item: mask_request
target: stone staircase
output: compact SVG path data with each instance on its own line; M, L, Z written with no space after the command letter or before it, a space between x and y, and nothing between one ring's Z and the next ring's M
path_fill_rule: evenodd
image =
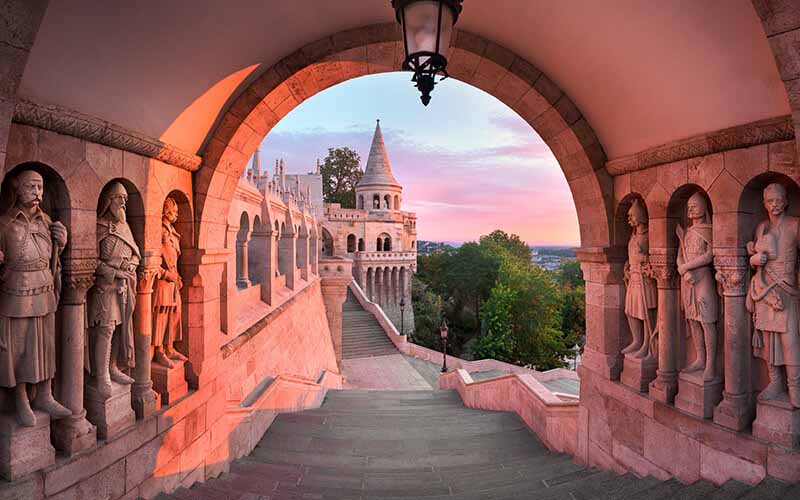
M371 312L365 311L352 292L348 289L346 301L343 305L342 348L343 359L350 359L395 354L399 352Z
M700 499L704 500L798 498L800 488L768 479L755 488L733 481L718 488L704 481L687 486L673 480L664 482L651 477L640 479L628 474L623 476L575 464L569 456L548 451L515 414L469 409L464 407L457 393L450 391L329 391L321 409L279 415L250 456L232 463L230 472L188 489L181 489L160 499L280 500L297 499L418 499L422 500L583 499Z

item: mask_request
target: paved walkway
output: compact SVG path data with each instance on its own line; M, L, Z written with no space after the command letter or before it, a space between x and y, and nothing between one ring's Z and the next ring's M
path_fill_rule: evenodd
M760 500L799 498L800 485L790 485L767 479L755 488L731 480L720 488L702 480L688 486L674 480L663 482L651 477L640 479L630 474L621 475L575 464L569 456L548 451L515 413L466 409L455 391L329 391L321 408L279 415L250 455L231 464L230 472L188 489L181 489L169 495L159 495L159 500L450 500L657 500L683 499L688 500Z
M379 356L351 359L344 359L342 363L342 369L345 380L345 389L361 389L394 391L403 390L430 390L438 387L438 378L434 381L435 386L414 368L407 358L401 354L393 354L391 355Z

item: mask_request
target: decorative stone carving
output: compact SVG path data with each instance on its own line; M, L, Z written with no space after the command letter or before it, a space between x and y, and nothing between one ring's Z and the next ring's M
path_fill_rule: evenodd
M677 270L681 277L681 296L688 330L695 348L696 358L682 371L687 372L703 371L703 381L708 382L714 379L716 374L717 340L717 322L719 318L719 299L716 289L715 275L712 269L713 253L712 225L705 198L700 193L696 193L687 202L687 214L692 223L687 230L680 226L675 229L679 240L679 248L677 260Z
M794 409L800 407L800 303L800 290L797 285L797 249L800 242L800 219L786 215L788 200L785 188L775 182L766 187L763 193L764 205L769 218L758 225L754 241L747 244L750 263L756 270L751 280L746 302L748 310L753 314L755 332L752 340L754 355L765 360L769 371L769 385L759 394L758 401L786 400L788 387L788 399Z
M158 140L123 128L117 125L68 109L52 105L42 105L23 99L17 99L13 117L15 122L38 127L92 142L109 146L159 160L171 165L193 172L200 168L201 158Z
M72 412L53 399L51 383L56 371L55 328L55 314L61 287L60 255L67 242L67 229L59 222L54 222L40 209L45 184L41 175L30 169L20 173L12 180L13 204L0 218L0 262L2 269L0 276L0 387L13 388L16 411L21 424L28 427L36 426L37 419L33 409L43 411L55 419L70 416ZM31 404L28 391L30 385L35 395Z
M625 266L626 284L625 311L633 339L630 345L622 350L623 354L642 359L650 357L650 341L655 327L655 313L657 306L657 293L656 284L652 278L652 272L649 262L648 220L644 208L639 200L635 200L628 213L628 222L633 229L628 245L628 261Z
M126 206L128 195L123 185L115 182L110 187L102 199L97 221L97 235L99 259L95 275L95 285L89 292L89 324L92 336L90 362L97 392L103 398L108 399L112 393L111 381L124 385L131 385L134 380L120 369L132 369L135 364L135 353L133 327L133 315L136 302L136 270L141 260L141 255L126 219Z
M153 302L155 325L152 340L155 350L153 361L167 368L172 368L176 365L172 360L187 361L186 357L174 348L174 343L182 339L182 326L181 322L182 308L180 290L184 286L178 268L178 260L181 253L180 246L180 235L173 226L178 217L178 206L174 199L168 197L163 204L162 231L162 245L161 249L162 263L155 285L155 293Z
M606 167L609 173L614 176L636 171L659 165L734 149L781 141L793 140L795 135L791 114L779 117L762 120L684 139L648 149L629 156L618 158L607 162Z

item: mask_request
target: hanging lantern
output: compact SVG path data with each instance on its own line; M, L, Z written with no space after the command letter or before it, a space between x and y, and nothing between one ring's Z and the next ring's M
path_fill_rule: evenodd
M431 99L430 94L436 84L435 76L440 73L444 79L448 76L446 69L450 42L454 26L461 11L463 0L392 0L392 5L395 10L397 19L402 26L405 54L403 69L414 71L412 80L420 91L423 104L427 106Z

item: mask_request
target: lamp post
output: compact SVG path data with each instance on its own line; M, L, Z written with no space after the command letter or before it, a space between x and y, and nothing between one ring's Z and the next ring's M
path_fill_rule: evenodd
M443 363L441 371L443 373L447 372L446 356L448 333L448 327L444 318L440 327L440 334L442 341L443 359Z
M420 91L422 103L427 106L431 99L430 93L434 88L436 75L441 74L445 79L448 75L446 69L450 42L454 26L462 9L462 0L391 0L396 13L396 17L402 28L405 53L403 69L414 71L412 80Z
M404 314L405 302L404 297L401 297L399 305L401 314L401 335L404 335Z

